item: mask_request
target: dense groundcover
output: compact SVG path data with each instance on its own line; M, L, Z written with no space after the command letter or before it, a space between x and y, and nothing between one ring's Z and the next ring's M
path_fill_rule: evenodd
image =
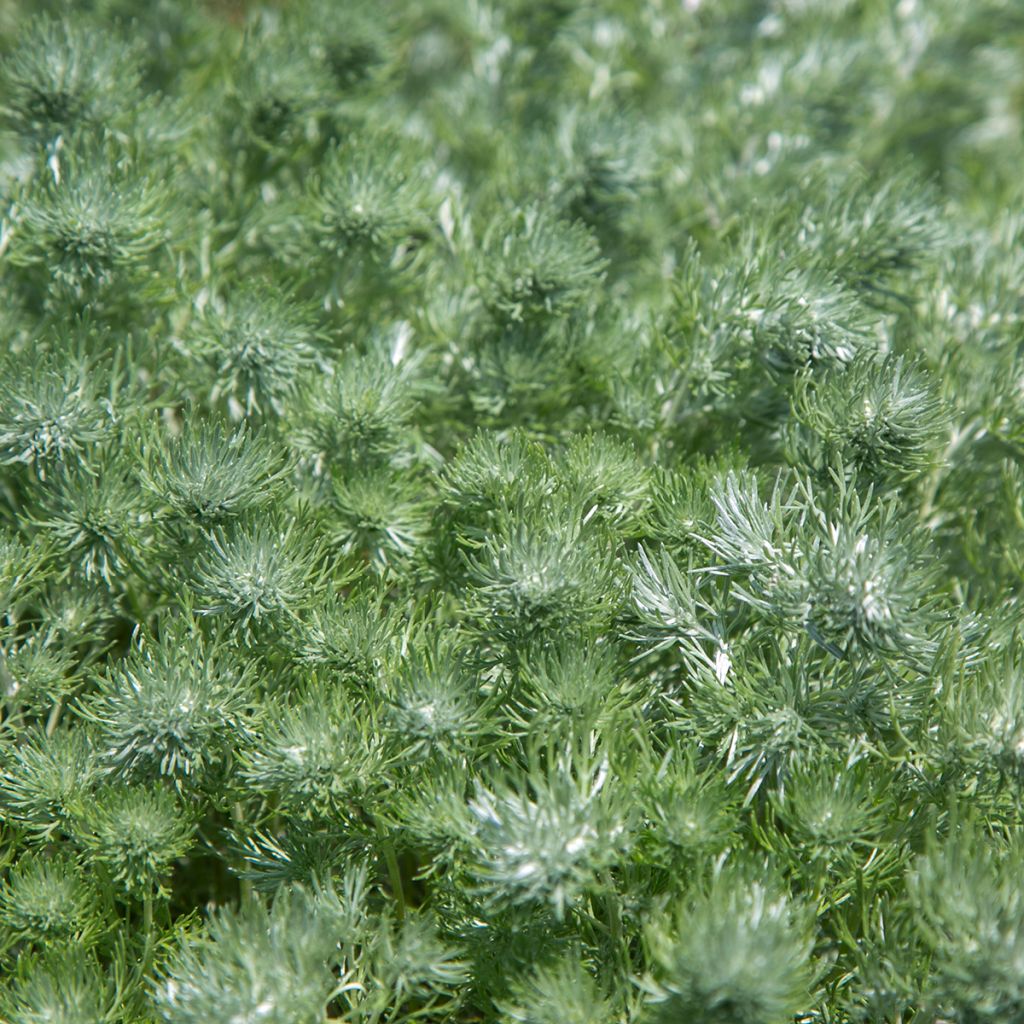
M728 1024L1024 1022L1024 643L1018 625L1024 565L1024 8L1018 0L296 0L269 8L183 0L30 2L0 6L0 699L0 1019L7 1024L315 1024L320 1021Z

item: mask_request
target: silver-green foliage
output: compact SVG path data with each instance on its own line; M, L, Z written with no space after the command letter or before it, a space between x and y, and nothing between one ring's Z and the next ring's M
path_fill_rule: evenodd
M979 1023L1022 1019L1019 871L1024 773L1024 403L1024 226L1021 203L1024 14L1010 0L556 0L244 0L240 2L8 0L0 17L0 1017L15 1024L580 1022Z

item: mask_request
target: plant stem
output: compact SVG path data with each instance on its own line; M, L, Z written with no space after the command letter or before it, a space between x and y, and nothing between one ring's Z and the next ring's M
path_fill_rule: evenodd
M384 839L381 847L388 873L389 881L393 891L399 921L404 920L406 908L404 888L399 864L393 842L389 839Z
M143 898L143 922L144 944L143 952L138 967L138 977L143 979L149 968L155 943L153 896L152 890Z
M254 894L254 890L252 881L245 878L240 878L240 893L243 903L247 903L251 901ZM245 814L243 805L240 801L236 801L232 808L232 820L236 826L240 826L244 825L245 819Z
M59 723L64 705L63 697L59 697L53 706L47 720L46 729L46 733L47 737L52 737Z
M603 907L610 933L611 940L615 948L616 954L619 957L623 978L630 978L632 966L629 955L628 944L623 931L621 912L618 896L618 891L613 879L609 873L605 872L601 877L607 891L602 897Z

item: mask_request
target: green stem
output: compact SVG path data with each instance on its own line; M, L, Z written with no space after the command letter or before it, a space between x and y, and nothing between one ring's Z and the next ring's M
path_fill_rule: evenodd
M8 669L6 656L0 651L0 687L3 691L6 708L5 721L16 719L20 707L20 703L16 696L17 689Z
M399 864L394 846L390 838L382 841L382 850L388 874L390 884L394 894L399 922L404 920L406 908L404 888Z
M64 704L63 697L59 697L53 706L47 720L46 729L46 736L51 737L55 732L60 720Z
M149 969L155 944L153 894L151 889L143 899L143 922L144 946L137 970L137 978L140 983L145 976Z
M243 878L240 881L240 892L243 903L249 903L252 899L254 895L253 881ZM237 828L245 824L245 815L244 808L241 801L236 801L232 808L232 818ZM239 867L245 867L240 862Z
M619 960L623 978L627 979L631 976L632 970L627 940L624 933L618 891L613 879L609 873L602 873L601 879L607 891L602 894L602 902L611 940Z
M617 947L621 948L623 936L622 928L621 913L616 894L614 892L604 896L604 905L612 940Z

